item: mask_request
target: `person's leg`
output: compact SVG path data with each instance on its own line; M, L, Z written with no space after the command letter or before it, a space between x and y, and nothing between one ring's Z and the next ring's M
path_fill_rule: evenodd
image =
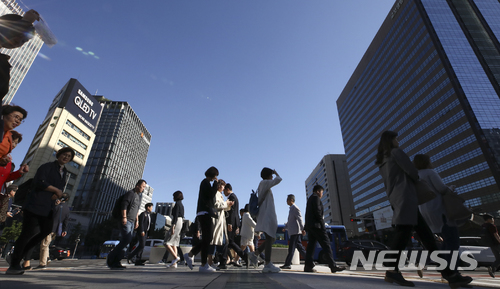
M266 234L265 251L264 250L265 256L265 261L266 265L270 263L271 262L272 248L273 243L274 245L275 240L276 239L270 236L271 235Z
M299 236L297 240L296 247L298 250L300 254L302 254L305 258L306 253L306 249L304 247L302 243L302 235L299 234Z
M40 244L40 252L39 267L45 267L47 264L47 260L49 257L49 246L52 240L53 233L51 233L44 238Z
M10 265L10 268L17 269L21 269L20 263L25 253L25 249L30 240L36 235L39 228L39 220L38 216L28 211L24 211L23 224L21 233L15 243Z
M316 245L316 235L314 231L309 229L308 234L308 244L307 244L305 260L304 270L308 270L313 268L314 266L313 258Z
M300 235L291 235L289 241L288 249L288 253L286 258L285 261L284 266L290 266L291 264L294 253L297 246L297 242L299 238Z
M201 233L203 237L200 241L199 244L192 248L192 249L188 254L189 258L201 252L201 262L203 267L207 262L208 250L213 237L214 226L210 216L207 214L198 216L201 229Z
M128 254L127 259L129 260L133 259L133 257L138 255L140 246L141 244L141 237L143 237L139 234L141 233L137 233L137 237L139 241L139 243L137 247L131 252Z
M134 225L132 221L127 221L127 225L120 224L120 230L121 236L119 244L115 246L115 247L110 253L108 256L109 257L108 266L113 267L121 267L121 261L123 253L123 249L129 244L132 238L133 225Z
M143 264L142 257L143 251L145 246L145 242L147 237L146 235L144 236L139 235L139 244L137 249L138 249L137 253L136 257L137 256L135 264Z
M337 267L335 262L333 258L333 253L331 247L330 239L327 234L326 230L319 230L317 233L317 241L321 247L323 252L326 253L329 268L333 268Z

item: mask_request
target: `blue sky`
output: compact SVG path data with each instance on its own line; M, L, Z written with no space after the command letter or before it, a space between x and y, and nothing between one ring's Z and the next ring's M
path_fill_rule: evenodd
M174 1L91 0L81 1L53 0L18 0L22 7L35 9L42 15L60 42L52 48L43 47L13 100L17 104L29 110L26 122L17 130L24 134L24 140L12 154L17 165L24 157L38 127L41 123L54 96L70 78L77 78L89 91L113 100L128 102L153 136L143 177L154 189L153 203L172 201L172 193L177 190L184 191L186 218L194 220L199 185L208 166L217 166L221 178L232 184L242 206L248 202L250 191L258 187L261 169L266 166L277 170L284 181L273 189L279 223L285 222L288 214L286 195L295 194L300 208L305 211L305 180L325 154L343 154L344 150L337 113L336 100L393 5L395 0L370 0L348 1L335 0L211 1L194 0Z

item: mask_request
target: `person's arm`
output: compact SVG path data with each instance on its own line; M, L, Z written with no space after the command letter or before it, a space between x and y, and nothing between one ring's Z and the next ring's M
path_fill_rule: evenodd
M270 180L262 180L260 184L259 183L258 194L258 203L259 207L262 204L270 190L270 189L278 184L283 180L281 178L278 174L274 179Z
M146 216L145 212L142 212L139 216L139 223L138 232L142 235L140 236L145 236L145 226L144 228L145 214Z
M401 169L416 183L419 179L418 171L413 164L410 159L404 151L398 148L396 148L391 150L391 153L394 158L394 159Z
M131 192L127 192L125 196L124 196L121 204L121 208L122 224L125 225L127 224L127 212L128 208L132 201L131 198L133 196Z
M500 237L498 233L499 232L496 232L493 234L498 243L500 243Z
M321 199L318 197L320 196L315 196L314 200L313 198L314 204L314 208L312 211L313 215L314 223L321 223L323 219L323 215L321 215Z
M295 216L299 225L299 231L303 233L304 235L305 233L304 228L304 224L302 218L300 208L299 210L297 206L295 209L296 209L296 214Z

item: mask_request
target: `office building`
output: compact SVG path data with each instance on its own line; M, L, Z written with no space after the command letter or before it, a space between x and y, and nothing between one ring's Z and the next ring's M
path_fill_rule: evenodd
M111 101L101 97L99 99L103 109L100 122L96 132L96 137L86 166L73 203L75 211L89 218L87 224L81 224L87 229L109 218L116 199L127 191L134 189L138 180L142 179L151 139L151 135L132 108L127 102L119 101ZM152 190L148 189L143 200L149 200L152 196Z
M322 200L324 208L324 221L330 225L344 225L349 235L354 234L354 224L350 221L351 217L354 213L354 209L350 185L347 170L346 155L325 155L309 176L305 182L306 194L307 198L311 197L314 185L321 185L324 189ZM305 215L305 208L303 208L304 212Z
M11 77L10 82L9 91L3 100L3 104L9 104L12 100L34 61L43 44L43 42L39 36L35 33L35 37L21 47L13 49L0 48L0 53L8 55L11 57L9 61L12 66L10 73ZM21 8L14 0L0 0L0 15L13 14L24 15L25 12Z
M176 203L170 202L158 202L157 204L156 202L156 207L155 212L162 215L167 216L172 216L172 210L175 204Z
M69 173L69 178L65 190L73 198L75 195L77 185L81 177L95 138L95 131L98 124L102 109L101 104L75 79L70 79L57 94L49 108L47 115L39 127L24 159L22 163L28 163L31 170L15 183L20 184L27 180L34 177L36 171L42 164L56 160L56 152L63 147L71 147L75 152L75 156L73 160L66 165Z
M140 194L140 198L141 202L139 209L139 214L145 211L145 205L148 203L152 203L152 198L154 190L154 189L148 184L144 190L143 193Z
M412 158L417 154L429 154L435 169L447 184L454 184L458 193L466 199L466 205L478 212L488 212L497 214L500 207L499 168L500 157L499 140L500 116L500 1L494 0L397 0L389 13L338 99L337 103L356 215L366 217L377 215L389 206L383 182L378 169L374 163L380 136L385 129L399 132L400 147ZM391 215L382 217L390 224Z

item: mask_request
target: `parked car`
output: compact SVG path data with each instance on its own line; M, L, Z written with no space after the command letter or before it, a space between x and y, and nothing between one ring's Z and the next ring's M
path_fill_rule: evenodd
M344 242L341 247L337 254L339 262L340 261L346 262L347 265L350 266L352 261L353 256L355 251L362 251L366 259L371 251L375 251L377 256L380 251L389 250L389 247L382 243L377 241L371 240L349 240ZM358 266L360 265L358 262Z
M460 241L459 256L464 252L470 252L470 255L478 262L478 266L489 266L495 262L495 257L493 253L490 248L484 244L481 237L460 237ZM461 266L469 266L466 264L458 263Z
M53 245L49 247L49 259L52 260L62 260L66 258L70 257L70 250L68 249L64 249L64 248ZM31 257L32 257L33 260L38 260L40 255L40 246L35 246Z
M106 241L102 244L100 249L99 258L107 258L107 256L114 248L119 242L118 240L110 240Z
M151 249L153 247L164 247L163 243L163 239L147 239L145 243L145 247L144 247L141 260L144 261L149 260ZM139 242L138 242L131 248L130 252L131 252L137 248L139 244ZM135 263L136 261L136 256L135 256L130 260L130 263Z

